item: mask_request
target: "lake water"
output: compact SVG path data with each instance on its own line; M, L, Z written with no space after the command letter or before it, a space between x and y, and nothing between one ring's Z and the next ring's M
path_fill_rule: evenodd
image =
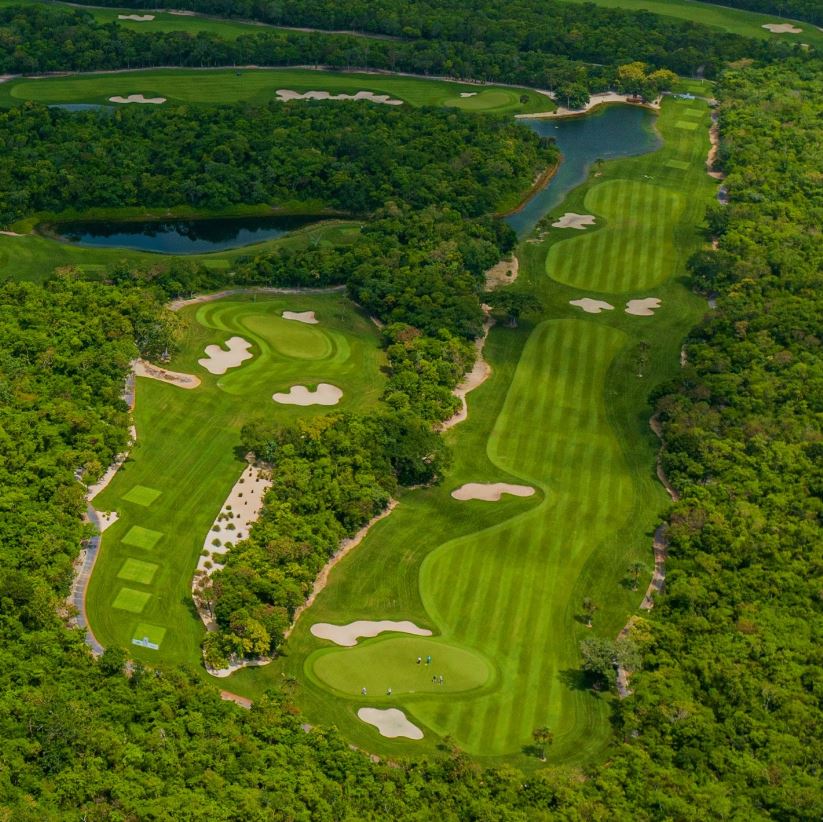
M535 130L540 136L554 137L563 156L560 167L547 186L533 196L521 211L506 218L506 222L522 236L532 230L540 218L557 206L571 190L586 180L590 166L598 159L606 160L646 153L657 149L662 142L652 127L656 118L653 113L643 108L626 105L614 105L603 107L586 116L558 119L523 119L518 121Z
M214 252L277 238L297 229L322 220L316 215L302 216L277 216L196 220L135 221L78 221L61 223L49 227L50 232L56 234L63 241L83 246L100 247L117 247L168 254L186 254Z

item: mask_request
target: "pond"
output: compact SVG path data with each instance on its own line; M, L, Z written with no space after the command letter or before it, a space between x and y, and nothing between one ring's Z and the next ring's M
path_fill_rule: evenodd
M70 221L43 227L49 235L62 241L83 246L100 247L117 247L149 252L172 254L209 253L274 239L307 225L319 222L324 218L317 215L274 216L188 220L175 219L159 221Z
M559 119L522 119L518 121L530 127L542 136L554 137L563 156L560 168L544 188L536 193L520 211L506 218L506 222L522 236L532 230L541 217L557 206L571 190L586 180L590 166L598 159L607 160L647 153L659 147L661 141L653 127L656 118L653 113L643 108L626 105L612 105L602 107L585 116Z

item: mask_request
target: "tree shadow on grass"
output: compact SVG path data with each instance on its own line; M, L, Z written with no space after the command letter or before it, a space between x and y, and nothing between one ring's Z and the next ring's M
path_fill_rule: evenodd
M601 699L601 692L593 689L590 676L584 671L580 669L566 669L558 673L558 678L564 686L572 690L588 693L593 699Z

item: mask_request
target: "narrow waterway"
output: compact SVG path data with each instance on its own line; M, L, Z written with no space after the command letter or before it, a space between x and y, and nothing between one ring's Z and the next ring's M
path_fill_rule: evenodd
M541 136L554 138L563 156L559 169L545 187L534 195L519 212L508 217L506 221L522 236L530 232L542 216L557 206L571 190L585 181L590 166L599 159L607 160L647 153L659 147L660 139L654 129L655 115L647 109L626 105L608 105L600 108L585 116L559 119L521 119L520 122L530 127Z

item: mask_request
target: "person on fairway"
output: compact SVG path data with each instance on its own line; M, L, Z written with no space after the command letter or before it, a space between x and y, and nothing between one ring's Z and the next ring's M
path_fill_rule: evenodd
M388 688L387 689L387 696L391 696L392 694L392 688L390 687Z
M361 688L361 695L365 695L367 694L367 690L365 686Z
M431 654L426 657L426 664L427 666L431 664L432 660Z
M417 659L417 664L420 665L422 661L422 657L418 656Z
M444 683L444 677L445 676L441 675L439 677L439 684L443 685Z

